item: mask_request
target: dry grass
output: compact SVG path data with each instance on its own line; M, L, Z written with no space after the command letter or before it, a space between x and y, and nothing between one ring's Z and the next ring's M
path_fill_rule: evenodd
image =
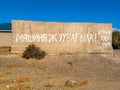
M68 63L71 67L73 64L73 63L69 61Z
M10 90L33 90L34 88L35 87L31 87L23 85L11 85L9 86L8 84L7 88Z
M47 79L51 79L55 77L56 76L48 76Z
M46 71L46 68L44 67L39 67L40 70L45 71Z
M0 79L0 84L6 83L5 82L5 80Z
M32 63L33 64L29 64L29 67L31 67L35 68L36 66L36 65Z
M12 73L10 72L5 72L5 74L9 75L10 74Z
M15 79L17 83L19 83L30 82L30 79L27 77L20 77Z
M46 87L56 87L52 84L49 84L49 83L44 86Z
M21 65L17 64L9 64L4 67L10 68L21 67Z
M76 81L79 83L71 84L64 84L66 85L62 84L55 84L57 85L50 83L49 83L43 86L48 87L56 87L63 88L67 87L74 88L78 88L82 86L84 86L88 84L88 81L84 80L82 81Z
M112 58L115 59L118 57L117 61L118 59L120 62L119 57L120 54L116 54L116 56L112 57L113 56L108 57L104 57L99 55L90 55L84 56L75 55L71 56L63 55L62 57L60 56L48 56L43 60L39 61L33 60L35 59L26 60L22 58L18 57L11 57L9 58L5 56L10 55L9 53L4 55L4 53L2 53L3 57L0 58L1 65L0 66L0 90L32 90L31 87L35 87L34 88L33 90L43 90L40 88L46 88L44 89L49 90L52 88L55 90L57 90L53 88L61 88L61 90L79 90L84 88L85 86L86 90L99 90L100 87L104 87L102 88L106 90L113 90L111 89L117 90L117 88L120 88L120 73L119 75L120 69L120 63L116 63L114 59L113 61ZM80 80L79 83L78 83L71 85L72 84L67 85L64 83L68 80ZM86 81L86 80L90 80L91 81ZM8 86L9 88L9 89L7 88Z
M3 74L0 73L0 77L3 77Z
M8 72L0 72L0 77L3 77L12 73Z
M18 84L23 83L30 82L30 79L27 77L18 77L20 78L10 79L0 79L0 84L9 83L7 82L12 83L17 83Z

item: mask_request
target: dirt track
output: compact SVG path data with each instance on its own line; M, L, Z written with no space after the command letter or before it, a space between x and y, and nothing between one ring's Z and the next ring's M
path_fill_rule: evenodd
M82 54L67 55L55 56L46 56L44 59L40 60L35 60L31 59L27 60L20 57L21 56L14 55L7 53L0 53L0 90L120 90L120 51L114 51L114 54L109 55L101 54L103 55L95 54L88 54L90 55ZM87 81L88 83L82 86L83 85L76 87L66 87L64 83L68 80Z

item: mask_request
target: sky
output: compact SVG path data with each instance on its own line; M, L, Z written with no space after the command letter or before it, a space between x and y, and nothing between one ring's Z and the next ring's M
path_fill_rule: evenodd
M59 22L86 22L108 23L112 23L114 29L115 28L119 28L120 30L120 0L0 0L0 23L9 23L13 20L25 20L42 21Z

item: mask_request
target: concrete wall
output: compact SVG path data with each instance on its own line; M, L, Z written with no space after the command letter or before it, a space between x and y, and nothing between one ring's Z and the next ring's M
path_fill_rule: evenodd
M11 32L0 32L0 47L4 47L11 46L11 40L12 42L11 37L12 37L11 34L12 36Z
M93 23L68 23L50 22L41 22L29 21L16 20L12 21L12 52L15 53L22 53L29 44L33 44L33 43L40 48L48 53L56 54L63 53L80 53L78 52L87 53L111 53L112 51L111 40L112 42L112 26L111 24ZM39 37L39 41L38 39L33 41L33 38L32 40L28 40L30 39L29 36L31 35L35 35L37 34L41 35L42 38ZM75 38L76 36L77 38L77 39ZM53 39L52 37L53 35ZM18 38L19 37L21 38Z

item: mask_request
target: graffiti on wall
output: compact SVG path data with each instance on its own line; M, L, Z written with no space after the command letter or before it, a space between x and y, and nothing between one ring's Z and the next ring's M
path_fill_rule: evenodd
M98 38L100 37L101 42L101 46L106 47L111 45L111 44L110 40L111 42L110 34L111 36L111 31L106 31L100 30L102 31L98 31L97 33L86 34L76 33L51 33L47 34L43 33L37 34L18 34L17 32L16 37L16 42L27 42L25 43L34 42L49 43L65 42L82 42L80 43L86 42L90 43L91 42L95 43L97 39Z

